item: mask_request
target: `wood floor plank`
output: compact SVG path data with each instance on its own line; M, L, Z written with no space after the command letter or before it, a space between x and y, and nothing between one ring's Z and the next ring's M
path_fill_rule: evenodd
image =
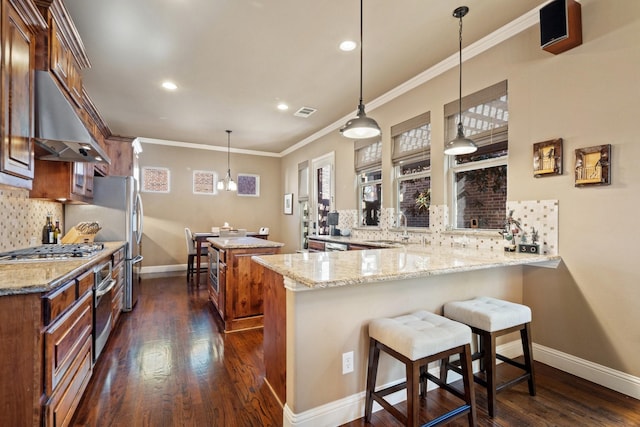
M95 368L93 376L72 422L74 426L150 427L206 427L217 426L232 427L283 426L283 411L264 380L262 330L258 329L224 334L219 317L212 311L204 286L189 291L184 282L184 274L166 275L142 280L142 294L136 307L131 313L124 313ZM494 419L488 417L486 409L486 392L477 386L478 426L552 426L581 427L640 426L640 401L602 387L536 362L537 396L529 396L526 382L497 394L497 413ZM432 390L421 404L420 415L425 419L438 411L442 413L458 405L460 401L441 390ZM369 425L362 418L343 425L353 427L367 426L394 427L401 425L384 410L373 414L372 421ZM503 378L508 377L514 368L501 364L497 372ZM466 426L466 419L457 419L450 426ZM402 402L399 407L405 409L406 405Z

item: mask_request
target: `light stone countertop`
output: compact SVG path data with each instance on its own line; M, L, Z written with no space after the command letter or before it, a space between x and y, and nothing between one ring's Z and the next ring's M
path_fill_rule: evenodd
M435 247L410 244L399 248L375 249L352 251L324 252L253 256L252 260L282 275L285 279L285 286L292 291L301 291L322 288L353 285L454 273L508 266L529 265L551 268L556 268L561 260L561 256L537 255L469 248L455 248Z
M89 269L111 255L123 246L126 242L104 242L105 249L88 258L72 258L68 260L41 261L35 260L0 263L0 296L44 292L48 292L65 283L70 279Z
M247 236L248 237L216 237L208 238L207 241L213 246L219 249L230 249L253 248L267 248L280 247L284 246L284 243L277 242L260 238L251 237Z

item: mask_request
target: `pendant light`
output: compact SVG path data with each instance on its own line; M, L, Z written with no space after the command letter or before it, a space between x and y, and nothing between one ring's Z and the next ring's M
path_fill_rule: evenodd
M237 191L237 185L231 176L230 169L230 138L231 130L226 130L228 137L227 163L228 167L227 173L223 181L218 181L217 186L217 190L233 191Z
M379 126L375 120L366 116L365 109L363 102L363 50L362 46L363 36L363 0L361 0L360 3L360 96L358 108L357 117L349 120L340 130L343 136L354 139L364 139L373 137L380 135L381 131Z
M463 129L462 118L462 25L462 18L468 13L469 8L465 6L457 7L453 12L453 16L459 19L459 114L456 137L445 146L444 153L448 155L454 155L469 154L477 151L477 147L471 139L465 137Z

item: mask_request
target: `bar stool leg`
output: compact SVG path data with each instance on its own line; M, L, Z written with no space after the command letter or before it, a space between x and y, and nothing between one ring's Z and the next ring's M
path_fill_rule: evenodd
M477 422L477 418L475 400L475 394L472 387L474 381L471 352L471 348L468 343L465 347L464 355L460 355L461 368L464 373L463 378L464 391L465 401L468 402L471 407L470 411L468 414L468 421L470 426L476 426ZM446 383L446 373L447 371L444 359L441 363L441 375L444 366L445 378Z
M373 400L372 394L375 388L380 352L380 348L376 345L376 341L372 338L370 338L369 354L368 359L367 386L366 384L365 414L365 421L369 422L372 414Z
M528 384L529 392L530 396L535 396L536 392L534 376L534 369L532 345L530 323L526 323L520 331L526 370L529 374Z
M419 418L419 408L420 370L419 364L415 363L407 363L406 366L407 390L407 426L412 427L417 427Z
M484 360L487 389L488 410L490 417L494 418L496 403L496 338L494 334L490 332L482 332L481 336L481 340L485 342L483 343L484 351Z

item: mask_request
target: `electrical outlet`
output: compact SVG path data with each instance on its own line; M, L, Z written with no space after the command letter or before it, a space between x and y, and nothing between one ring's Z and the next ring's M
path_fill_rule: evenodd
M34 236L30 238L29 246L36 246L37 244L37 237Z
M353 351L349 351L351 352L343 353L342 358L342 373L343 375L354 371L354 355Z

